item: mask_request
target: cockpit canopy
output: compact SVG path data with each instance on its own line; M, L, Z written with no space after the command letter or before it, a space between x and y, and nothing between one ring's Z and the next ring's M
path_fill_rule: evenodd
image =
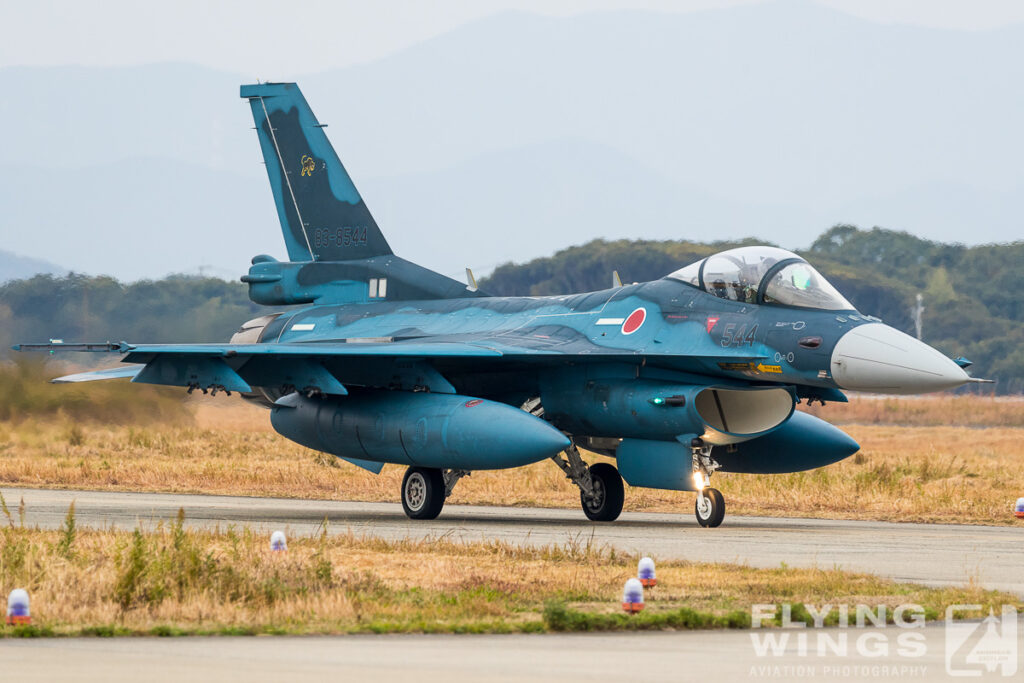
M672 273L668 277L685 282L723 299L752 304L773 304L829 310L855 310L853 306L819 273L803 259L793 253L783 249L765 246L753 246L733 249L715 254Z

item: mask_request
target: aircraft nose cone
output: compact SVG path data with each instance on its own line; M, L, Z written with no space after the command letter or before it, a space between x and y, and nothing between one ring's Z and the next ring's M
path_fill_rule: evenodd
M842 389L894 394L915 394L942 390L961 386L969 381L969 376L951 360L932 347L902 332L881 323L869 323L852 329L840 338L832 352L831 367L833 379Z

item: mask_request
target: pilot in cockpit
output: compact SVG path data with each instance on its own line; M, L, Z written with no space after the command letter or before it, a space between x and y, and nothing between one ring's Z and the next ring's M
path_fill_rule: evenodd
M854 310L853 306L805 260L794 253L776 247L752 246L733 249L718 253L684 267L668 276L705 291L719 298L747 304L766 304L829 310Z

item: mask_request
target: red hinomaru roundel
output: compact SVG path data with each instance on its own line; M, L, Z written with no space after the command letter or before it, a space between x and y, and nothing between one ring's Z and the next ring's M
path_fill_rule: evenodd
M621 330L622 334L627 335L634 333L642 326L646 318L646 309L642 307L634 310L626 319L623 323Z

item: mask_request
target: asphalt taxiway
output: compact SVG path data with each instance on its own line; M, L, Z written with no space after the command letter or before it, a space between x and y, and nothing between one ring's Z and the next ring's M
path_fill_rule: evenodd
M973 581L985 587L1024 594L1024 526L997 527L787 518L727 516L721 528L699 528L692 514L625 513L614 523L589 523L578 510L447 505L438 519L429 522L407 520L399 504L150 493L134 493L3 488L9 506L24 498L28 526L59 528L73 500L79 526L131 528L170 519L183 507L188 525L206 528L245 525L270 532L281 528L291 535L314 534L327 518L329 532L365 534L392 539L448 536L466 540L500 540L516 544L543 545L590 541L659 558L744 563L758 568L779 566L840 568L929 585L962 585Z
M954 659L947 660L944 628L937 623L914 631L919 644L909 656L898 647L898 638L907 629L885 628L821 630L834 643L847 636L845 653L819 655L815 646L802 654L795 639L776 653L759 654L751 639L765 635L757 631L700 631L667 633L509 635L481 636L422 635L247 638L205 637L169 639L152 638L0 640L0 668L5 680L27 682L115 683L201 681L260 683L264 681L413 681L421 683L539 682L543 681L600 683L642 680L651 683L697 680L878 680L951 681L947 666L962 673L966 668L982 674L981 679L1006 680L1002 668L992 671Z

